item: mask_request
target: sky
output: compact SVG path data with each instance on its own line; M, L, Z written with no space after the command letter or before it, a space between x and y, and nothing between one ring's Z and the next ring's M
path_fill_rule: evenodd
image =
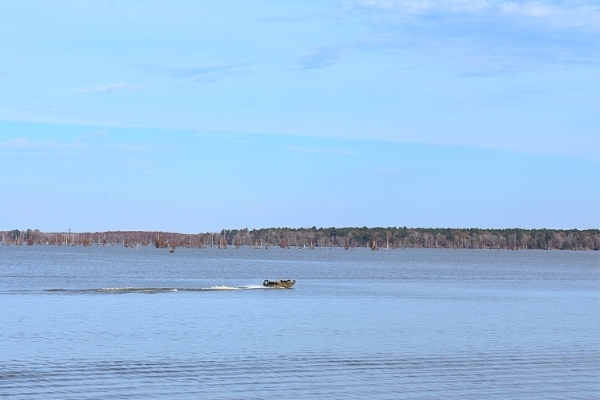
M596 1L396 0L242 1L142 0L24 1L4 3L0 19L0 177L0 230L25 229L85 232L113 230L136 230L196 233L230 229L278 227L391 227L600 229L600 7Z

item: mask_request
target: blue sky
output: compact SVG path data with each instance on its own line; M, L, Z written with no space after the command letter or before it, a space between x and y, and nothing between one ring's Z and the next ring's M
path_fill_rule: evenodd
M0 54L0 168L4 195L0 197L0 229L40 229L46 231L161 230L195 233L227 228L365 226L520 228L599 228L600 222L600 13L597 1L401 1L397 0L297 1L90 1L27 1L6 3L0 16Z

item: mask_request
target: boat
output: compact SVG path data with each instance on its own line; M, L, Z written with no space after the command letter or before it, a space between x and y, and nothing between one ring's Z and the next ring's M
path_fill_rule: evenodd
M281 280L279 279L275 281L264 280L263 285L263 286L267 287L280 288L290 288L294 285L296 281L291 279L285 280Z

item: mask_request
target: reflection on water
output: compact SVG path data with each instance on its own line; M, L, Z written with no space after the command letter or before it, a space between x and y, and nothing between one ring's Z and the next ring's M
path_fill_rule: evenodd
M600 390L599 258L597 252L511 252L431 250L377 251L322 249L316 251L232 249L179 251L173 254L145 248L137 252L114 248L62 248L58 254L48 247L20 247L0 248L0 311L2 350L0 354L0 397L20 399L178 398L249 399L282 398L349 399L450 398L479 399L596 398ZM263 279L297 278L294 289L263 288Z

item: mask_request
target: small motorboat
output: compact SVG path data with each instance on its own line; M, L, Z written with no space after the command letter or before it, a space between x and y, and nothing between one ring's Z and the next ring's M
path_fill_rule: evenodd
M264 280L263 285L263 286L267 287L282 288L290 288L295 284L295 280L290 279L288 280L281 280L279 279L275 281Z

